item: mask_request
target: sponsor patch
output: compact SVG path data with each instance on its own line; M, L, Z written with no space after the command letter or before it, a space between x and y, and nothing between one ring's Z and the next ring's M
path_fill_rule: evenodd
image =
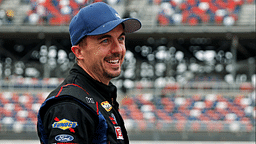
M124 140L122 133L121 128L120 126L115 126L115 130L117 138L117 139L121 140Z
M111 113L111 116L109 116L110 119L114 125L117 124L117 121L113 113Z
M66 134L60 134L59 136L58 134L55 138L56 141L61 142L69 142L74 140L74 137L70 135Z
M89 103L95 103L93 98L85 97L88 104Z
M77 125L78 126L77 122L73 122L69 120L65 119L60 120L57 118L53 119L58 122L54 122L52 125L52 128L58 128L62 130L67 130L68 128L71 132L75 132L74 131L73 127L74 129Z
M101 103L102 107L108 112L112 109L111 103L110 105L108 101L105 101Z

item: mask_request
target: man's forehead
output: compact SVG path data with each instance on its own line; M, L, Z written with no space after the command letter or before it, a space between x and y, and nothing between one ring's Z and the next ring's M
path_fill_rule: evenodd
M107 33L98 35L94 35L93 37L99 39L106 37L112 37L116 35L119 37L120 36L125 35L124 28L121 28L120 25L122 24L119 25L112 30Z

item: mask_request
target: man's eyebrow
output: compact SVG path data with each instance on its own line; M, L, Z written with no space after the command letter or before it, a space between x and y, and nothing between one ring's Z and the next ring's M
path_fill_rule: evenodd
M113 37L110 35L104 35L102 36L101 36L97 39L100 40L106 38Z
M125 35L124 31L123 34L122 32L120 36L125 36Z
M106 35L101 36L97 39L100 40L105 38L109 38L113 36L109 35L106 34ZM121 33L119 37L124 36L125 36L125 35L124 31L123 33Z

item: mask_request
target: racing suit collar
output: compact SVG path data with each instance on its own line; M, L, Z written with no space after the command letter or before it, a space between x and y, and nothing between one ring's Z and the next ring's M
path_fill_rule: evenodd
M113 104L111 105L118 105L116 101L117 95L117 89L115 85L112 85L114 84L110 82L109 85L106 85L94 79L87 73L86 73L76 62L70 72L70 73L74 73L72 72L78 73L84 76L87 82L88 82L103 96L111 103Z

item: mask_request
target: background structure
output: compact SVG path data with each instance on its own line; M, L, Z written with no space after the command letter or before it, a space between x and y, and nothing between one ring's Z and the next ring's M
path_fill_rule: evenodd
M75 58L70 49L71 45L68 30L69 21L78 11L82 7L97 1L103 1L114 7L122 17L134 17L140 19L143 25L142 29L133 34L128 34L126 42L127 51L122 74L112 82L119 88L120 111L125 120L130 139L134 140L199 141L255 141L255 102L256 70L255 66L256 54L255 9L255 0L0 0L0 139L13 139L36 140L36 116L40 105L49 92L53 89L63 80L74 63Z

